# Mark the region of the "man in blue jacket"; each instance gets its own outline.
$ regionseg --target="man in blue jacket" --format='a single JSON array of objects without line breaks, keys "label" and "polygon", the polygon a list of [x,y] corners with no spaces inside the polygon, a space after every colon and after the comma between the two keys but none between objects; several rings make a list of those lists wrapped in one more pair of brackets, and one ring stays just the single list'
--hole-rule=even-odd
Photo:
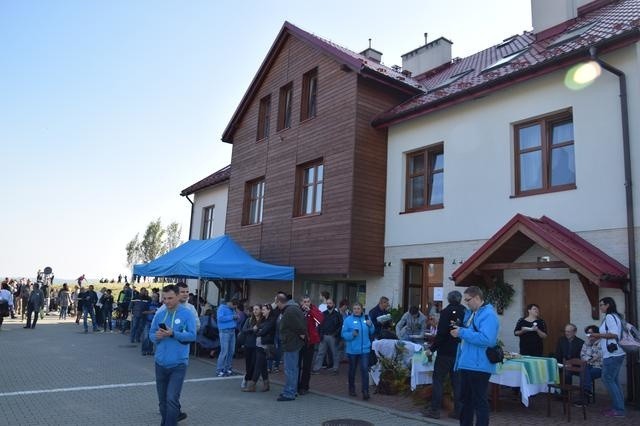
[{"label": "man in blue jacket", "polygon": [[150,340],[156,344],[155,363],[156,382],[160,411],[162,418],[161,426],[175,426],[179,420],[186,418],[186,413],[181,413],[179,399],[187,368],[189,357],[189,343],[195,341],[197,332],[194,315],[186,308],[180,304],[179,289],[176,285],[168,285],[163,288],[163,300],[166,308],[163,312],[155,314],[149,333]]},{"label": "man in blue jacket", "polygon": [[236,310],[238,302],[235,298],[224,303],[221,303],[217,311],[217,322],[219,331],[220,347],[220,351],[217,362],[217,376],[221,377],[229,376],[233,375],[232,364],[236,343],[236,329],[238,317]]},{"label": "man in blue jacket", "polygon": [[487,398],[489,378],[496,370],[495,364],[490,363],[485,352],[487,348],[496,345],[499,328],[499,324],[496,312],[491,304],[485,304],[482,290],[475,286],[469,286],[464,293],[464,301],[469,308],[465,314],[462,326],[454,326],[450,332],[452,337],[461,339],[457,352],[456,361],[454,369],[460,374],[461,402],[460,425],[472,425],[475,413],[477,426],[484,426],[489,424],[489,406]]}]

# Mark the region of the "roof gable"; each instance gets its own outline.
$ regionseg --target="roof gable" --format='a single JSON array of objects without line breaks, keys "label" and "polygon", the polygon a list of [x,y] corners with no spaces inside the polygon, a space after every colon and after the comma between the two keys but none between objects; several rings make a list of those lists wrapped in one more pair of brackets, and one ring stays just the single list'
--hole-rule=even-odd
[{"label": "roof gable", "polygon": [[629,271],[626,267],[575,233],[564,227],[546,216],[536,219],[521,214],[517,214],[498,231],[452,274],[452,279],[458,284],[469,284],[478,278],[477,270],[485,263],[512,263],[532,246],[538,244],[566,264],[568,268],[576,272],[601,287],[622,288],[623,283],[627,280]]},{"label": "roof gable", "polygon": [[215,185],[230,180],[230,164],[199,181],[182,190],[180,194],[182,196],[186,196],[192,194],[201,190]]},{"label": "roof gable", "polygon": [[[462,59],[458,58],[445,66],[415,77],[428,90],[380,115],[372,122],[375,127],[384,127],[454,105],[500,89],[568,66],[586,60],[589,56],[589,47],[596,46],[600,52],[617,49],[640,39],[640,0],[625,0],[608,4],[603,7],[580,16],[574,20],[566,22],[561,32],[551,33],[548,37],[539,39],[531,32],[513,36],[494,46]],[[443,83],[464,72],[468,73],[450,84],[443,85]]]},{"label": "roof gable", "polygon": [[222,141],[233,143],[233,135],[242,117],[248,108],[282,47],[286,42],[288,37],[295,37],[321,52],[331,57],[337,62],[353,71],[404,92],[415,94],[423,92],[422,86],[414,79],[386,66],[371,60],[361,54],[357,53],[303,30],[288,22],[285,22],[254,77],[222,135]]}]

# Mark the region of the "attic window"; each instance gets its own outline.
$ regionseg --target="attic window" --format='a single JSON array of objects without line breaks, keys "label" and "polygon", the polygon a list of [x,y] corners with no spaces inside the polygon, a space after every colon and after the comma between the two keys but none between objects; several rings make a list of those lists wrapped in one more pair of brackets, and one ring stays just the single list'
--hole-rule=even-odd
[{"label": "attic window", "polygon": [[495,69],[507,64],[527,51],[527,49],[526,48],[521,50],[507,56],[506,56],[487,67],[480,72],[484,72]]},{"label": "attic window", "polygon": [[446,79],[440,83],[433,87],[428,89],[428,93],[430,93],[440,89],[442,89],[452,84],[467,75],[474,71],[474,69],[469,69],[462,72],[456,74]]},{"label": "attic window", "polygon": [[550,44],[547,48],[551,48],[562,44],[571,40],[578,38],[588,31],[596,25],[596,23],[591,23],[578,28],[564,34]]},{"label": "attic window", "polygon": [[496,48],[500,48],[506,46],[516,39],[517,37],[517,35],[513,35],[513,36],[507,38],[497,45],[496,44]]}]

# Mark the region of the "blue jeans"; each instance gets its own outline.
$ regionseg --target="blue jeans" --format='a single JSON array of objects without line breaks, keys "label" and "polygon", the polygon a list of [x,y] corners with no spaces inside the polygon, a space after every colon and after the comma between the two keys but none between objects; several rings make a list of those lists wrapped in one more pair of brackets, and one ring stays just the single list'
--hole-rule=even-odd
[{"label": "blue jeans", "polygon": [[299,351],[292,352],[283,352],[284,370],[286,381],[283,389],[282,396],[289,398],[295,399],[298,385],[299,365]]},{"label": "blue jeans", "polygon": [[625,359],[625,355],[620,356],[616,356],[605,358],[603,359],[602,374],[602,382],[606,387],[612,401],[612,409],[620,413],[624,413],[625,411],[624,398],[622,390],[618,380],[620,370]]},{"label": "blue jeans", "polygon": [[280,342],[278,333],[276,331],[276,335],[274,339],[274,349],[273,358],[267,360],[267,366],[270,371],[273,368],[280,368],[281,355],[282,357]]},{"label": "blue jeans", "polygon": [[476,418],[476,426],[489,426],[489,406],[487,397],[490,374],[488,373],[462,369],[458,371],[460,376],[461,400],[460,426],[473,426],[474,422],[474,413]]},{"label": "blue jeans", "polygon": [[112,330],[112,318],[113,320],[112,314],[112,310],[104,310],[104,331],[106,331],[108,327],[111,332]]},{"label": "blue jeans", "polygon": [[177,419],[180,413],[180,404],[179,400],[186,372],[187,365],[183,364],[170,368],[163,367],[156,363],[155,366],[156,380],[156,384],[159,402],[159,409],[162,417],[161,426],[173,426],[177,425]]},{"label": "blue jeans", "polygon": [[151,321],[145,319],[145,323],[144,328],[142,334],[142,340],[141,351],[143,354],[147,353],[152,354],[154,351],[154,346],[153,342],[149,339],[149,334],[151,323]]},{"label": "blue jeans", "polygon": [[220,347],[220,351],[217,362],[217,371],[227,373],[232,369],[232,363],[236,342],[235,329],[223,329],[219,331]]},{"label": "blue jeans", "polygon": [[88,332],[88,325],[87,318],[89,314],[92,322],[93,330],[96,331],[98,330],[97,324],[95,320],[95,315],[94,311],[93,306],[89,306],[83,305],[83,322],[84,330]]},{"label": "blue jeans", "polygon": [[349,363],[348,382],[349,390],[355,391],[355,381],[356,369],[360,369],[362,387],[361,391],[363,395],[369,393],[369,374],[368,370],[369,366],[369,353],[365,353],[363,354],[347,354]]},{"label": "blue jeans", "polygon": [[142,333],[146,323],[146,317],[144,316],[140,317],[136,316],[132,316],[132,325],[130,335],[130,343],[140,342]]},{"label": "blue jeans", "polygon": [[602,376],[602,368],[597,368],[587,364],[585,371],[585,379],[583,385],[583,392],[592,392],[592,381]]}]

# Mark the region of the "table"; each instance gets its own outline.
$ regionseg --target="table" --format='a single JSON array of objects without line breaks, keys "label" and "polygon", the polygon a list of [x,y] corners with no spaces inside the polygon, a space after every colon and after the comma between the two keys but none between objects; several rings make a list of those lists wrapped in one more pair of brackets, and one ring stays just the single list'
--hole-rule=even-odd
[{"label": "table", "polygon": [[559,383],[560,374],[556,358],[550,358],[526,356],[507,360],[502,364],[498,364],[497,372],[490,377],[490,382],[494,384],[492,391],[494,410],[497,406],[499,384],[513,387],[520,387],[521,401],[525,406],[529,407],[529,397],[535,394],[548,391],[547,385],[551,383]]},{"label": "table", "polygon": [[[414,366],[417,363],[413,361],[417,354],[423,353],[422,346],[409,341],[389,339],[380,339],[372,342],[372,348],[378,356],[383,356],[390,358],[395,356],[396,349],[396,345],[399,344],[403,345],[407,350],[403,361],[408,368],[411,364],[411,387],[413,391],[415,389],[414,380]],[[380,364],[379,362],[370,369],[370,375],[373,382],[377,385],[379,382],[381,371]],[[431,370],[433,370],[433,365],[431,365]]]}]

